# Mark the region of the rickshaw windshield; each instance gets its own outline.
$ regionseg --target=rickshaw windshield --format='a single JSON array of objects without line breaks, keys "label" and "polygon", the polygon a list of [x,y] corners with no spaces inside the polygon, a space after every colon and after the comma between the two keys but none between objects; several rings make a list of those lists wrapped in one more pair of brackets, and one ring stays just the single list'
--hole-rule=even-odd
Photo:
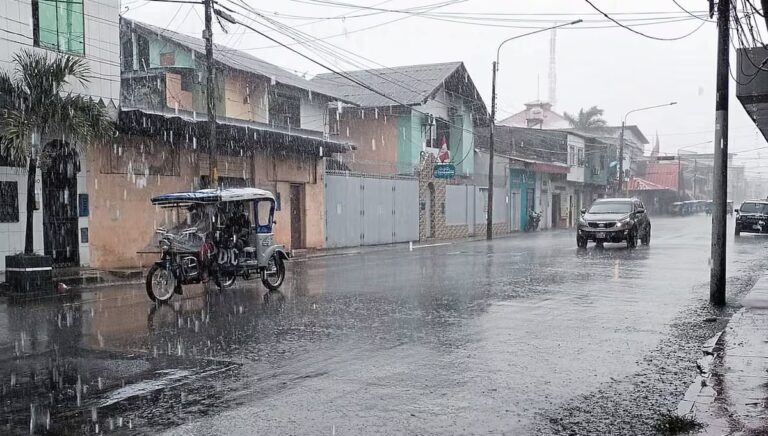
[{"label": "rickshaw windshield", "polygon": [[274,206],[274,202],[269,199],[255,201],[256,217],[256,233],[272,233]]}]

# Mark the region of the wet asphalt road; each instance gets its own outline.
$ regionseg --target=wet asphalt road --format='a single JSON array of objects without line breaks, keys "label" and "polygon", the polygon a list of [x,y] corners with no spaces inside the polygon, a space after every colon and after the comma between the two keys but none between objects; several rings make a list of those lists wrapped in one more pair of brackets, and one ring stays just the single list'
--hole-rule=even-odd
[{"label": "wet asphalt road", "polygon": [[[416,248],[398,247],[361,254],[294,261],[282,293],[268,295],[257,281],[222,292],[190,286],[168,306],[154,307],[141,286],[99,288],[69,299],[20,305],[0,303],[0,432],[26,434],[30,431],[59,433],[192,434],[528,434],[646,433],[661,410],[674,409],[691,380],[698,346],[737,305],[738,298],[768,264],[764,259],[768,238],[748,236],[729,242],[729,285],[734,293],[728,310],[714,311],[708,307],[709,217],[655,218],[652,245],[629,251],[622,244],[577,251],[573,232],[543,232],[495,240]],[[620,421],[633,421],[626,427],[615,426]]]}]

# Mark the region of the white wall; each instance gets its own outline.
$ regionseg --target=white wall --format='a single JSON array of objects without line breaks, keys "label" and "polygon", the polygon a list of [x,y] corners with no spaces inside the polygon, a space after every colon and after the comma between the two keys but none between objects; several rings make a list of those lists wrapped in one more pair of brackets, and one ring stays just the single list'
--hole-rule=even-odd
[{"label": "white wall", "polygon": [[[584,154],[585,150],[584,138],[574,135],[568,134],[567,138],[568,148],[568,153],[569,172],[567,175],[567,181],[578,182],[583,183],[585,179],[584,164],[586,158]],[[572,146],[574,150],[573,158],[572,159],[570,152]],[[579,155],[581,155],[583,159],[579,160]]]},{"label": "white wall", "polygon": [[542,213],[542,217],[540,223],[540,228],[545,229],[551,228],[552,220],[552,185],[548,174],[544,173],[537,173],[535,188],[536,204],[536,210]]},{"label": "white wall", "polygon": [[[97,100],[101,99],[108,105],[117,106],[119,102],[120,83],[119,4],[118,0],[84,0],[85,26],[85,57],[93,76],[85,89],[77,85],[73,91],[91,96]],[[13,55],[23,49],[33,48],[32,9],[31,0],[1,0],[0,5],[0,69],[11,72]],[[47,50],[36,49],[44,52],[55,53]]]},{"label": "white wall", "polygon": [[310,95],[310,97],[303,96],[301,99],[300,106],[301,128],[304,129],[316,131],[324,133],[328,133],[327,112],[327,98],[320,95]]},{"label": "white wall", "polygon": [[449,115],[447,102],[449,101],[443,89],[440,89],[432,99],[421,105],[415,106],[419,111],[433,115],[436,118],[441,118],[448,121],[451,121]]}]

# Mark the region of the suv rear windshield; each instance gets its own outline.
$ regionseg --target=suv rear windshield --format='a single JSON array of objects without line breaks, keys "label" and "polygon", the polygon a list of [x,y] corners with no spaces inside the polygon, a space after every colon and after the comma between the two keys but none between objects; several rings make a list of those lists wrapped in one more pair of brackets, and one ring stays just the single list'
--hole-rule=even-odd
[{"label": "suv rear windshield", "polygon": [[633,203],[629,201],[606,201],[602,202],[598,202],[592,205],[588,213],[608,213],[606,214],[615,213],[620,213],[624,214],[631,213],[633,209]]},{"label": "suv rear windshield", "polygon": [[743,203],[739,210],[740,213],[751,213],[768,214],[768,204],[760,203],[755,203],[747,202]]}]

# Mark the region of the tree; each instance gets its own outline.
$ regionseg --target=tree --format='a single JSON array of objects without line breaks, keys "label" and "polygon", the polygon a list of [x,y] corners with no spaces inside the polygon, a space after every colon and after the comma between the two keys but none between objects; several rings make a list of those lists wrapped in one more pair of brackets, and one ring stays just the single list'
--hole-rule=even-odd
[{"label": "tree", "polygon": [[596,106],[593,106],[586,110],[586,111],[582,108],[575,116],[566,112],[563,117],[569,122],[571,126],[579,130],[587,131],[592,130],[606,126],[607,122],[602,117],[604,111]]},{"label": "tree", "polygon": [[[114,135],[114,125],[104,107],[86,97],[66,91],[66,87],[74,82],[85,86],[91,79],[90,71],[84,59],[65,55],[50,56],[37,52],[25,50],[14,55],[13,62],[15,66],[13,73],[0,71],[0,152],[14,163],[27,168],[27,194],[25,244],[24,253],[30,255],[34,253],[33,236],[33,213],[35,205],[35,180],[38,167],[44,168],[47,162]],[[44,138],[56,140],[43,149],[41,142]]]}]

